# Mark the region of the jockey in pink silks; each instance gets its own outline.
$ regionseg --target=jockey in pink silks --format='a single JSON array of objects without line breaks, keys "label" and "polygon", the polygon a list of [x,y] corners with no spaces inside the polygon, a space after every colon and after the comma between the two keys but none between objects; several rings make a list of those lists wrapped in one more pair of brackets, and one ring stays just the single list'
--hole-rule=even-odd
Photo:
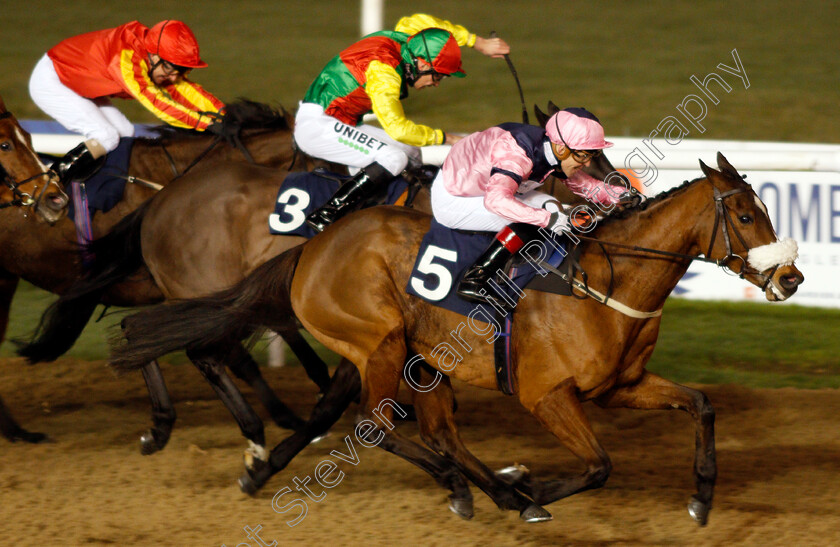
[{"label": "jockey in pink silks", "polygon": [[584,173],[580,170],[612,143],[604,141],[604,131],[598,119],[584,108],[568,108],[553,115],[546,124],[546,129],[520,123],[506,123],[470,135],[454,144],[433,184],[431,201],[435,220],[449,228],[474,231],[499,231],[491,245],[465,273],[457,289],[459,295],[471,301],[488,302],[488,283],[498,270],[503,270],[515,253],[536,236],[538,226],[559,234],[570,229],[568,216],[562,212],[558,201],[552,196],[537,190],[550,174],[557,176],[575,193],[602,204],[611,205],[622,201],[627,190],[624,186],[610,186]]}]

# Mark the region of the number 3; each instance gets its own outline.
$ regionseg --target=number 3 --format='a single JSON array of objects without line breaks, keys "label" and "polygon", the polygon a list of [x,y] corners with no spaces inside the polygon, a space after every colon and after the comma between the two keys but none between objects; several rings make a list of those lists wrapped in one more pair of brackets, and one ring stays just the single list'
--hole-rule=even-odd
[{"label": "number 3", "polygon": [[[269,214],[269,225],[274,231],[281,232],[290,232],[298,228],[304,223],[306,216],[304,212],[309,204],[311,199],[308,193],[301,189],[295,188],[290,188],[278,196],[277,203],[285,205],[283,212],[287,215],[291,216],[291,220],[284,222],[280,221],[280,215],[276,213]],[[293,203],[289,203],[290,199],[294,199]]]},{"label": "number 3", "polygon": [[416,269],[421,273],[433,275],[438,278],[437,286],[430,289],[426,287],[424,279],[417,277],[412,277],[410,281],[411,286],[416,293],[432,301],[438,301],[443,299],[450,292],[453,280],[452,276],[445,266],[433,262],[436,258],[455,263],[457,260],[457,252],[432,245],[429,245],[425,251]]}]

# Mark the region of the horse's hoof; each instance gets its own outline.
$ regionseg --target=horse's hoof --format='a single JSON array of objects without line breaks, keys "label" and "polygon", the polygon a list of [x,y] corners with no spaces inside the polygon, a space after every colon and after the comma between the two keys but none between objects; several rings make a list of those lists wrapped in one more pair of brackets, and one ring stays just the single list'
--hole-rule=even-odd
[{"label": "horse's hoof", "polygon": [[700,500],[696,496],[692,496],[687,506],[690,516],[701,526],[705,526],[707,523],[710,506]]},{"label": "horse's hoof", "polygon": [[259,489],[259,487],[254,481],[248,472],[245,472],[238,480],[238,484],[241,491],[246,494],[250,496],[254,496]]},{"label": "horse's hoof", "polygon": [[330,436],[330,435],[329,431],[317,436],[316,436],[311,440],[309,444],[316,444]]},{"label": "horse's hoof", "polygon": [[50,437],[45,434],[36,432],[31,432],[21,429],[20,429],[8,438],[12,442],[22,441],[28,443],[35,444],[50,443],[54,442]]},{"label": "horse's hoof", "polygon": [[526,466],[519,464],[515,464],[499,470],[495,472],[495,475],[498,479],[507,484],[512,485],[519,483],[530,475],[530,471]]},{"label": "horse's hoof", "polygon": [[553,518],[551,514],[543,508],[535,504],[531,504],[521,511],[520,516],[521,519],[528,523],[549,521]]},{"label": "horse's hoof", "polygon": [[454,498],[450,495],[449,502],[449,509],[458,516],[466,520],[472,519],[474,515],[473,508],[473,501],[469,499]]},{"label": "horse's hoof", "polygon": [[140,450],[142,455],[150,455],[155,453],[159,451],[162,447],[160,447],[153,434],[151,431],[148,431],[142,435],[140,439]]}]

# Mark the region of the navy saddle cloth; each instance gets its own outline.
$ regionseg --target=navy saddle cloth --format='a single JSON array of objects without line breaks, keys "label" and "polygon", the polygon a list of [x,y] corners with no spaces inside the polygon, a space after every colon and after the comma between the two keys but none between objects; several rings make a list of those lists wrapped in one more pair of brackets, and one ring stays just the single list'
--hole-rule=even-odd
[{"label": "navy saddle cloth", "polygon": [[[406,288],[406,292],[442,308],[467,316],[478,306],[491,307],[465,300],[456,294],[457,285],[463,274],[488,247],[496,234],[492,232],[468,232],[450,229],[432,219],[430,228],[422,240],[411,276]],[[496,285],[514,302],[518,302],[520,290],[528,287],[539,271],[537,265],[523,258],[522,262],[515,259],[508,275],[516,288],[512,287],[503,281]],[[558,267],[566,255],[566,246],[564,242],[555,242],[563,251],[557,250],[554,245],[544,244],[540,247],[546,250],[545,255],[540,257],[554,267]],[[538,255],[527,253],[536,260]],[[525,246],[531,250],[539,250],[535,247]]]},{"label": "navy saddle cloth", "polygon": [[[134,137],[121,138],[117,148],[106,155],[104,163],[101,168],[84,181],[89,213],[91,217],[96,210],[106,212],[115,206],[122,198],[124,191],[130,158]],[[69,218],[75,219],[74,205],[71,199],[68,211]]]},{"label": "navy saddle cloth", "polygon": [[[277,194],[274,213],[270,214],[268,220],[270,233],[277,235],[294,235],[309,238],[316,236],[315,230],[305,224],[305,218],[327,202],[343,182],[351,178],[346,175],[340,175],[324,171],[291,173],[287,176]],[[408,188],[408,184],[402,177],[398,177],[389,184],[384,204],[394,204]]]}]

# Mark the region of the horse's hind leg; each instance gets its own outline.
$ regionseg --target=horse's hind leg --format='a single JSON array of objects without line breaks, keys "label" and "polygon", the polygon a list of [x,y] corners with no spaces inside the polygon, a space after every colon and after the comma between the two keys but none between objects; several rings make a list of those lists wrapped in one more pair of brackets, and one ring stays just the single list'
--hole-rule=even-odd
[{"label": "horse's hind leg", "polygon": [[358,371],[354,365],[344,358],[336,369],[329,387],[314,408],[308,421],[293,434],[274,447],[266,464],[257,463],[239,479],[239,484],[242,491],[248,494],[254,494],[275,474],[284,469],[294,457],[316,438],[330,429],[341,416],[350,403],[358,397],[361,390],[361,381]]},{"label": "horse's hind leg", "polygon": [[176,417],[176,413],[164,381],[159,365],[156,361],[152,361],[141,369],[149,393],[152,409],[153,427],[141,436],[141,454],[150,455],[164,448],[168,442]]},{"label": "horse's hind leg", "polygon": [[[403,328],[397,327],[390,332],[374,353],[369,356],[365,369],[362,396],[362,411],[360,417],[369,418],[357,427],[367,426],[363,438],[375,439],[374,443],[381,448],[403,458],[430,474],[439,485],[452,491],[450,507],[452,511],[464,518],[470,519],[473,515],[472,496],[467,481],[452,461],[394,432],[394,410],[404,417],[405,412],[396,401],[406,354]],[[383,423],[385,428],[378,424]]]},{"label": "horse's hind leg", "polygon": [[246,468],[255,465],[254,458],[264,463],[268,455],[265,449],[264,425],[261,420],[225,371],[223,360],[228,354],[227,349],[212,348],[201,350],[188,350],[187,355],[214,389],[219,397],[234,417],[238,424],[243,435],[250,443],[245,455]]},{"label": "horse's hind leg", "polygon": [[[479,487],[496,503],[499,508],[519,511],[522,519],[528,522],[537,522],[551,519],[551,515],[544,509],[535,504],[499,478],[466,448],[460,438],[453,415],[454,397],[449,378],[444,375],[433,389],[426,391],[412,390],[421,438],[433,451],[449,458],[463,474]],[[424,363],[412,368],[412,373],[417,373],[420,377],[415,385],[434,385],[436,371]]]},{"label": "horse's hind leg", "polygon": [[326,392],[330,385],[330,378],[328,368],[321,358],[317,355],[311,347],[302,336],[296,326],[291,326],[284,328],[278,328],[277,332],[287,344],[301,363],[308,376],[320,389],[322,393]]},{"label": "horse's hind leg", "polygon": [[617,388],[599,397],[595,402],[604,407],[617,407],[641,409],[678,409],[686,411],[693,417],[696,425],[696,442],[694,470],[697,493],[693,495],[688,505],[689,514],[702,526],[706,524],[712,502],[713,492],[717,474],[714,429],[715,413],[706,395],[701,392],[675,383],[646,371],[639,382],[631,386]]},{"label": "horse's hind leg", "polygon": [[258,366],[246,349],[238,342],[234,342],[230,356],[226,361],[233,374],[250,385],[271,416],[273,420],[278,426],[288,429],[296,430],[303,426],[305,422],[280,400],[266,382],[260,371]]},{"label": "horse's hind leg", "polygon": [[564,479],[545,481],[538,481],[530,479],[517,483],[516,487],[527,494],[539,504],[546,504],[585,490],[599,488],[605,484],[611,470],[611,463],[608,455],[599,443],[581,406],[574,381],[569,379],[556,386],[539,400],[530,411],[575,455],[587,464],[587,469],[583,474]]}]

